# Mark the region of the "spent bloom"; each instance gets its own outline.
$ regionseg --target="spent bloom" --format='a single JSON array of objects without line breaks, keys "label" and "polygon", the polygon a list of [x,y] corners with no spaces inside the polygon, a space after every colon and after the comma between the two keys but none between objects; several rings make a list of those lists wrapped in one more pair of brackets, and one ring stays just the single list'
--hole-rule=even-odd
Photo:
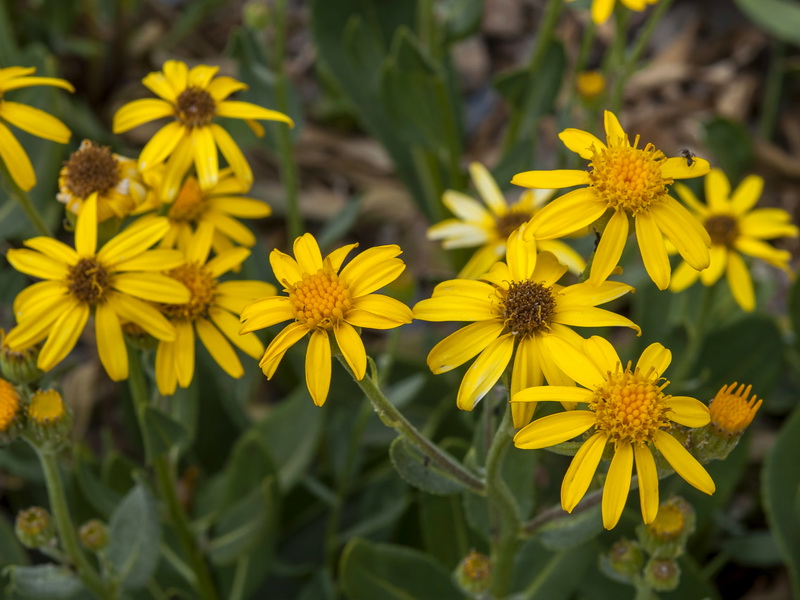
[{"label": "spent bloom", "polygon": [[[489,171],[481,163],[473,162],[469,168],[473,183],[484,204],[463,193],[453,190],[447,190],[442,199],[444,204],[457,218],[447,219],[430,227],[427,232],[430,240],[441,240],[445,249],[480,247],[458,274],[458,278],[475,279],[489,270],[494,263],[504,259],[508,237],[535,214],[551,196],[551,191],[526,190],[515,204],[509,204]],[[538,249],[551,252],[577,275],[585,269],[585,261],[577,252],[565,243],[557,240],[547,240],[540,243]]]},{"label": "spent bloom", "polygon": [[174,340],[160,340],[156,354],[156,383],[162,395],[174,394],[177,385],[185,388],[191,383],[195,368],[195,335],[199,338],[210,354],[223,370],[232,377],[239,379],[245,372],[233,346],[237,347],[250,357],[257,358],[263,354],[264,346],[255,334],[239,335],[239,315],[244,306],[258,298],[275,293],[275,286],[259,281],[217,281],[225,273],[240,266],[250,253],[249,249],[238,247],[227,250],[209,260],[214,229],[210,224],[203,224],[190,239],[184,252],[185,263],[171,269],[165,273],[187,287],[191,296],[189,302],[174,304],[164,303],[158,307],[175,327],[176,333]]},{"label": "spent bloom", "polygon": [[148,302],[181,303],[190,300],[189,291],[180,283],[159,272],[180,265],[184,259],[180,252],[173,250],[149,250],[168,230],[167,220],[162,218],[143,225],[133,225],[112,238],[98,252],[97,247],[97,196],[92,194],[77,219],[74,248],[50,237],[41,236],[24,241],[26,248],[9,250],[6,258],[17,271],[45,280],[28,287],[16,296],[13,307],[18,324],[6,335],[5,342],[12,350],[19,351],[46,339],[37,360],[37,367],[47,372],[64,359],[74,347],[93,312],[99,357],[110,378],[116,382],[128,377],[128,356],[120,322],[134,322],[157,339],[170,340],[176,338],[173,326]]},{"label": "spent bloom", "polygon": [[[162,71],[152,72],[141,81],[160,99],[141,99],[130,102],[121,107],[113,117],[113,133],[122,133],[152,120],[168,117],[174,119],[160,129],[144,147],[139,157],[139,167],[142,172],[166,161],[163,194],[170,201],[178,192],[181,179],[194,162],[201,188],[212,188],[219,180],[218,149],[226,159],[231,169],[248,189],[252,185],[253,177],[249,164],[232,136],[214,120],[220,117],[250,120],[265,120],[280,121],[293,126],[292,120],[282,113],[264,108],[251,103],[226,99],[233,93],[248,88],[245,84],[227,76],[216,76],[219,66],[198,65],[190,69],[182,61],[170,60],[165,63]],[[260,124],[253,123],[255,131],[264,133]]]},{"label": "spent bloom", "polygon": [[330,336],[332,333],[344,359],[358,380],[365,376],[367,361],[366,351],[356,327],[391,329],[412,321],[411,309],[397,300],[374,292],[395,280],[406,267],[397,257],[402,251],[396,244],[370,248],[354,257],[346,266],[342,267],[345,258],[358,244],[352,244],[338,248],[323,258],[317,242],[313,236],[306,233],[294,241],[294,258],[276,249],[270,253],[270,263],[276,278],[283,286],[287,296],[270,296],[251,303],[240,313],[243,323],[240,333],[247,333],[286,321],[292,320],[269,344],[259,364],[266,377],[271,378],[287,349],[310,333],[305,366],[307,388],[315,404],[321,407],[326,401],[330,385],[332,356]]},{"label": "spent bloom", "polygon": [[98,223],[115,217],[121,219],[128,215],[145,200],[146,190],[138,170],[136,161],[111,152],[110,148],[98,145],[88,140],[84,140],[76,151],[72,153],[60,171],[58,200],[66,205],[66,209],[75,215],[79,214],[82,206],[92,194],[97,194],[97,213]]},{"label": "spent bloom", "polygon": [[765,241],[783,237],[798,237],[798,227],[791,223],[791,215],[781,208],[754,208],[762,193],[764,182],[763,178],[753,175],[746,177],[736,189],[731,191],[729,180],[721,170],[713,169],[705,179],[705,193],[707,204],[701,203],[689,188],[676,183],[675,190],[684,202],[692,210],[708,232],[711,239],[710,263],[708,268],[699,272],[684,262],[677,267],[669,290],[676,292],[686,289],[699,279],[706,286],[712,286],[725,274],[734,298],[743,310],[752,311],[755,307],[755,297],[752,280],[741,254],[761,259],[774,266],[786,270],[791,257],[790,252],[773,247]]},{"label": "spent bloom", "polygon": [[554,200],[532,218],[527,233],[538,241],[562,237],[593,224],[609,213],[610,217],[602,233],[591,267],[590,281],[596,285],[604,281],[618,264],[629,234],[629,218],[633,220],[636,236],[646,270],[658,287],[663,290],[669,285],[671,270],[664,235],[692,268],[700,271],[709,265],[710,234],[691,213],[666,192],[675,179],[699,177],[709,172],[709,163],[702,158],[667,157],[650,143],[639,149],[639,136],[632,145],[613,112],[605,111],[606,144],[588,132],[575,129],[566,129],[558,135],[568,148],[590,162],[588,170],[529,171],[515,175],[511,183],[530,188],[563,188],[585,185]]},{"label": "spent bloom", "polygon": [[710,420],[709,409],[695,398],[665,394],[668,383],[662,376],[671,361],[671,352],[656,342],[645,349],[634,368],[631,362],[623,364],[612,345],[605,339],[594,336],[584,342],[583,354],[566,344],[556,358],[560,367],[582,387],[552,386],[531,387],[514,395],[511,402],[561,401],[583,404],[586,408],[553,414],[534,421],[516,434],[514,442],[517,447],[531,449],[553,446],[590,432],[569,466],[562,483],[561,506],[568,512],[572,511],[587,492],[607,445],[615,449],[603,490],[602,513],[604,527],[609,530],[617,524],[628,496],[634,462],[639,481],[639,494],[644,523],[652,523],[659,509],[658,474],[651,446],[655,447],[682,478],[704,493],[711,494],[715,491],[714,482],[703,467],[670,432],[673,423],[693,428],[705,426]]},{"label": "spent bloom", "polygon": [[[626,284],[607,281],[594,287],[587,282],[562,287],[557,282],[567,270],[549,251],[536,255],[533,242],[525,242],[520,231],[509,237],[506,262],[496,263],[490,272],[481,276],[480,281],[460,279],[446,281],[436,286],[430,299],[420,301],[413,309],[415,318],[428,321],[474,321],[441,341],[429,353],[427,364],[435,374],[447,372],[478,356],[463,378],[457,396],[457,406],[463,410],[471,410],[498,381],[514,356],[511,380],[511,394],[528,387],[541,385],[545,379],[552,385],[569,385],[573,383],[556,364],[554,357],[565,346],[582,347],[583,339],[571,327],[625,326],[640,331],[629,319],[596,306],[618,298],[633,289]],[[536,405],[511,405],[515,426],[520,427],[529,422]]]},{"label": "spent bloom", "polygon": [[0,155],[15,183],[26,192],[36,185],[35,173],[30,160],[25,151],[6,124],[10,124],[32,135],[60,143],[68,143],[71,133],[64,123],[42,110],[6,99],[7,92],[21,88],[44,85],[58,87],[74,93],[74,87],[65,80],[57,78],[31,76],[37,69],[15,66],[0,69]]}]

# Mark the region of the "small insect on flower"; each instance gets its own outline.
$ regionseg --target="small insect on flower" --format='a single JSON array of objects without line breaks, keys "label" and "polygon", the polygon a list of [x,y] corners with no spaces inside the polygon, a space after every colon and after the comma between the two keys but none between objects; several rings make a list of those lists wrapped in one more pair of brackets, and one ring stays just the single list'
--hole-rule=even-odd
[{"label": "small insect on flower", "polygon": [[681,152],[681,156],[685,158],[687,162],[687,166],[691,167],[694,164],[695,160],[694,160],[696,155],[688,149],[684,148]]}]

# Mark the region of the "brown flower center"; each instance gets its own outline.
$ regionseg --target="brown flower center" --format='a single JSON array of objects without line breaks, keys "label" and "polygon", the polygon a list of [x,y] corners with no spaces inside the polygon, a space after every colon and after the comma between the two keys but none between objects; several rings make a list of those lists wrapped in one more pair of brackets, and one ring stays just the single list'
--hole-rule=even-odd
[{"label": "brown flower center", "polygon": [[103,265],[94,257],[86,257],[79,260],[75,265],[70,268],[67,278],[68,289],[81,302],[93,305],[100,303],[111,286],[111,278],[109,273]]},{"label": "brown flower center", "polygon": [[211,121],[216,111],[216,103],[210,94],[205,90],[195,87],[187,87],[178,97],[176,101],[176,116],[186,126],[190,128],[208,125]]},{"label": "brown flower center", "polygon": [[496,219],[495,228],[498,238],[505,240],[517,229],[529,220],[533,216],[529,213],[516,210],[511,210],[504,215]]},{"label": "brown flower center", "polygon": [[118,166],[110,148],[97,145],[90,141],[84,140],[78,150],[73,152],[65,164],[65,173],[66,186],[73,195],[82,199],[88,198],[92,193],[97,192],[101,195],[115,187],[120,181]]},{"label": "brown flower center", "polygon": [[731,248],[736,240],[739,236],[739,228],[735,218],[727,215],[714,215],[705,220],[704,226],[707,230],[712,241],[712,244]]},{"label": "brown flower center", "polygon": [[497,290],[505,295],[503,302],[503,317],[506,330],[515,335],[522,336],[530,336],[550,329],[550,322],[555,312],[556,302],[550,288],[531,281],[524,281],[520,282],[511,282],[507,291],[503,290]]},{"label": "brown flower center", "polygon": [[191,294],[191,300],[184,304],[161,304],[160,309],[169,318],[194,321],[199,318],[207,318],[215,296],[217,281],[205,267],[197,263],[188,263],[168,271],[167,275],[183,283],[189,290]]},{"label": "brown flower center", "polygon": [[198,219],[207,209],[207,200],[196,178],[191,176],[185,181],[176,199],[171,206],[168,213],[168,218],[173,221],[178,222],[188,222],[195,223]]}]

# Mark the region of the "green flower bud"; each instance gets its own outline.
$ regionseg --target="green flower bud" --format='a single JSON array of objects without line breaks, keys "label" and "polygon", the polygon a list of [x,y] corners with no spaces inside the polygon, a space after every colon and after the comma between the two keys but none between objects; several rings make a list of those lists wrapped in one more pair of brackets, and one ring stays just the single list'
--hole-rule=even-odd
[{"label": "green flower bud", "polygon": [[5,344],[5,332],[0,328],[0,372],[10,381],[17,384],[22,384],[31,383],[39,379],[44,374],[36,365],[40,348],[40,344],[21,350],[13,350]]},{"label": "green flower bud", "polygon": [[49,512],[42,507],[34,506],[19,512],[16,519],[15,526],[15,531],[18,539],[25,547],[34,549],[49,545],[54,537],[54,531],[51,518]]},{"label": "green flower bud", "polygon": [[675,560],[668,558],[652,558],[646,565],[644,573],[645,580],[651,589],[658,592],[674,590],[678,585],[680,580],[680,570],[679,566]]},{"label": "green flower bud", "polygon": [[628,583],[632,582],[639,574],[644,564],[645,556],[638,542],[625,538],[623,538],[614,543],[607,554],[601,556],[601,566],[606,574],[616,580]]},{"label": "green flower bud", "polygon": [[687,501],[679,497],[673,497],[661,504],[656,517],[652,523],[638,525],[637,530],[637,535],[643,547],[652,557],[671,558],[676,558],[684,553],[687,539],[695,530],[696,517],[693,509]]},{"label": "green flower bud", "polygon": [[88,550],[96,553],[102,551],[108,545],[108,533],[106,525],[98,519],[93,519],[81,525],[78,531],[79,538],[83,546]]},{"label": "green flower bud", "polygon": [[490,581],[491,569],[491,565],[489,557],[472,550],[460,563],[456,568],[455,577],[460,587],[466,592],[474,595],[481,594],[488,588]]},{"label": "green flower bud", "polygon": [[64,401],[60,393],[52,389],[46,390],[37,390],[32,396],[27,409],[27,421],[26,426],[29,439],[34,443],[43,446],[57,447],[68,439],[72,424],[73,416],[71,409]]}]

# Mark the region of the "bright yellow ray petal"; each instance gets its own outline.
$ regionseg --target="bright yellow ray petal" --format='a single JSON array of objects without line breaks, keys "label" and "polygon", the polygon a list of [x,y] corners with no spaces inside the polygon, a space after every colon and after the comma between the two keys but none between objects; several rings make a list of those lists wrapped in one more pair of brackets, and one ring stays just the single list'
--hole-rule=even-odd
[{"label": "bright yellow ray petal", "polygon": [[681,205],[671,197],[665,197],[663,202],[653,205],[651,212],[660,230],[674,245],[683,258],[698,270],[706,268],[709,261],[708,252],[711,242],[708,232],[702,224]]},{"label": "bright yellow ray petal", "polygon": [[679,424],[689,427],[702,427],[710,422],[710,414],[709,409],[705,404],[694,398],[686,396],[672,396],[667,400],[666,404],[669,410],[667,414],[667,418]]},{"label": "bright yellow ray petal", "polygon": [[128,355],[119,318],[115,312],[113,303],[106,302],[97,305],[95,312],[95,327],[98,355],[103,366],[112,381],[121,381],[128,378]]},{"label": "bright yellow ray petal", "polygon": [[175,60],[167,60],[164,64],[162,68],[164,74],[177,93],[184,91],[188,84],[188,68],[185,62]]},{"label": "bright yellow ray petal", "polygon": [[641,329],[629,319],[616,313],[596,307],[585,306],[565,309],[558,309],[552,318],[552,322],[571,326],[588,327],[621,326],[633,329],[637,332],[637,336],[641,335]]},{"label": "bright yellow ray petal", "polygon": [[175,115],[175,109],[170,103],[163,100],[150,98],[135,100],[124,105],[116,112],[113,118],[112,131],[116,134],[123,133],[145,123],[161,118]]},{"label": "bright yellow ray petal", "polygon": [[203,65],[198,65],[189,70],[188,77],[188,84],[205,90],[213,78],[219,70],[219,66]]},{"label": "bright yellow ray petal", "polygon": [[209,127],[217,146],[236,175],[237,178],[248,188],[252,185],[253,179],[252,171],[244,155],[235,141],[226,130],[216,124],[212,123]]},{"label": "bright yellow ray petal", "polygon": [[523,241],[521,231],[517,230],[509,236],[506,248],[506,262],[513,280],[517,282],[527,280],[533,275],[537,265],[537,260],[536,241]]},{"label": "bright yellow ray petal", "polygon": [[97,248],[97,214],[98,192],[93,192],[84,204],[78,217],[75,232],[75,248],[79,256],[84,257],[93,256]]},{"label": "bright yellow ray petal", "polygon": [[644,374],[651,374],[650,376],[655,379],[660,378],[669,366],[672,359],[672,352],[657,341],[645,348],[636,364],[635,368]]},{"label": "bright yellow ray petal", "polygon": [[202,189],[207,190],[212,188],[217,184],[219,171],[217,147],[215,143],[215,138],[209,127],[196,127],[191,132],[193,148],[193,160],[196,168],[198,181]]},{"label": "bright yellow ray petal", "polygon": [[686,205],[701,218],[708,216],[709,211],[707,206],[699,201],[690,188],[684,184],[680,183],[675,183],[672,188]]},{"label": "bright yellow ray petal", "polygon": [[618,522],[624,508],[630,488],[633,460],[633,450],[630,443],[619,443],[617,447],[609,469],[603,492],[602,507],[603,524],[605,529],[613,529]]},{"label": "bright yellow ray petal", "polygon": [[29,320],[28,313],[35,313],[41,310],[50,310],[54,304],[61,303],[65,299],[69,292],[65,281],[56,280],[54,281],[43,281],[32,284],[24,289],[14,298],[13,305],[13,311],[18,321],[23,320]]},{"label": "bright yellow ray petal", "polygon": [[[545,378],[540,364],[536,359],[535,346],[535,338],[526,337],[518,341],[515,353],[511,381],[510,392],[511,396],[527,388],[542,386]],[[532,419],[536,406],[536,402],[512,402],[510,406],[514,428],[520,428],[528,424]]]},{"label": "bright yellow ray petal", "polygon": [[115,270],[120,272],[125,271],[162,271],[169,270],[181,265],[187,261],[184,256],[179,250],[161,249],[156,249],[143,252],[127,260],[118,262],[115,266]]},{"label": "bright yellow ray petal", "polygon": [[151,72],[141,80],[144,86],[163,99],[173,104],[177,98],[177,94],[168,81],[162,72]]},{"label": "bright yellow ray petal", "polygon": [[3,92],[34,86],[44,85],[58,87],[73,93],[75,90],[71,83],[63,79],[50,77],[20,77],[18,76],[6,81],[2,85]]},{"label": "bright yellow ray petal", "polygon": [[707,176],[704,182],[706,201],[712,213],[721,214],[732,213],[732,206],[729,201],[731,191],[729,181],[724,172],[720,169],[713,169]]},{"label": "bright yellow ray petal", "polygon": [[288,348],[293,345],[308,333],[309,329],[306,325],[294,322],[289,324],[280,332],[275,337],[269,345],[259,363],[259,367],[263,368],[277,358],[281,358]]},{"label": "bright yellow ray petal", "polygon": [[205,268],[213,277],[217,277],[237,267],[250,256],[250,249],[239,247],[235,247],[215,257],[206,263]]},{"label": "bright yellow ray petal", "polygon": [[588,132],[572,128],[568,128],[561,132],[558,136],[567,148],[573,152],[577,153],[580,157],[587,160],[591,160],[593,156],[593,150],[601,151],[606,149],[606,145],[594,135]]},{"label": "bright yellow ray petal", "polygon": [[735,252],[728,252],[728,266],[726,274],[728,283],[735,300],[743,310],[750,312],[754,310],[756,303],[752,280],[746,265],[740,256]]},{"label": "bright yellow ray petal", "polygon": [[288,255],[276,249],[274,249],[270,254],[269,258],[272,269],[278,282],[282,283],[294,284],[302,280],[303,273],[300,268],[295,259]]},{"label": "bright yellow ray petal", "polygon": [[329,391],[331,376],[331,351],[327,331],[318,329],[313,331],[310,337],[306,357],[305,372],[307,386],[315,406],[324,406]]},{"label": "bright yellow ray petal", "polygon": [[220,102],[235,92],[248,89],[246,84],[228,76],[221,76],[213,79],[205,89],[212,97],[215,101]]},{"label": "bright yellow ray petal", "polygon": [[612,344],[604,338],[599,336],[593,336],[583,342],[583,350],[589,358],[597,367],[600,372],[606,374],[610,372],[614,372],[621,363],[619,356]]},{"label": "bright yellow ray petal", "polygon": [[[532,347],[535,361],[541,366],[544,377],[549,386],[574,386],[575,382],[557,366],[546,345],[542,341],[545,336],[536,336]],[[566,401],[562,401],[562,405],[568,409],[574,408],[574,404]],[[568,330],[565,326],[563,329]]]},{"label": "bright yellow ray petal", "polygon": [[596,191],[592,188],[581,188],[570,192],[556,199],[546,206],[533,217],[526,228],[526,235],[532,235],[538,240],[543,240],[563,237],[591,225],[605,213],[607,204],[600,199]]},{"label": "bright yellow ray petal", "polygon": [[49,371],[66,357],[76,344],[89,318],[89,306],[80,302],[75,302],[63,311],[53,324],[47,339],[38,357],[37,366],[43,371]]},{"label": "bright yellow ray petal", "polygon": [[475,406],[495,384],[505,370],[511,358],[514,347],[514,335],[506,334],[490,343],[478,357],[465,374],[458,391],[457,400],[457,406],[463,410],[472,410]]},{"label": "bright yellow ray petal", "polygon": [[32,165],[25,151],[8,127],[0,122],[0,156],[8,169],[15,183],[24,191],[28,191],[34,187],[36,183],[36,176]]},{"label": "bright yellow ray petal", "polygon": [[734,191],[730,199],[730,203],[734,213],[738,215],[743,215],[755,206],[761,196],[763,191],[764,181],[762,177],[755,175],[749,175],[743,179],[739,185]]},{"label": "bright yellow ray petal", "polygon": [[611,146],[629,146],[630,144],[628,137],[615,114],[608,110],[604,110],[604,127],[608,145]]},{"label": "bright yellow ray petal", "polygon": [[739,219],[739,229],[741,236],[751,237],[761,239],[772,239],[782,237],[797,237],[800,232],[797,226],[790,223],[791,216],[785,210],[777,208],[767,208],[763,209],[757,209]]},{"label": "bright yellow ray petal", "polygon": [[[248,320],[247,326],[243,328],[242,333],[244,333],[272,325],[294,317],[294,313],[290,299],[285,296],[270,296],[252,302],[245,306],[240,315],[242,321]],[[267,321],[269,325],[262,324],[257,326],[252,320]]]},{"label": "bright yellow ray petal", "polygon": [[647,273],[660,290],[665,290],[668,286],[670,281],[671,269],[668,256],[662,235],[653,217],[647,212],[640,212],[635,218],[636,236],[642,258]]},{"label": "bright yellow ray petal", "polygon": [[458,274],[458,278],[469,279],[475,279],[484,275],[492,266],[496,262],[503,259],[505,249],[505,245],[501,243],[489,243],[476,251]]},{"label": "bright yellow ray petal", "polygon": [[451,370],[463,364],[484,350],[489,344],[500,336],[503,330],[503,324],[495,321],[480,321],[466,326],[449,335],[439,342],[430,352],[427,359],[428,368],[435,374],[440,374]]},{"label": "bright yellow ray petal", "polygon": [[[249,303],[249,301],[276,295],[276,288],[271,284],[260,281],[240,281],[231,281],[221,282],[217,284],[216,290],[218,294],[237,297]],[[241,309],[235,312],[241,312]]]},{"label": "bright yellow ray petal", "polygon": [[496,314],[493,310],[492,304],[488,300],[479,300],[463,296],[451,297],[445,297],[439,296],[418,302],[413,308],[414,318],[429,321],[483,321],[490,320],[494,321],[502,319],[502,315]]},{"label": "bright yellow ray petal", "polygon": [[28,275],[48,280],[65,280],[68,274],[68,269],[67,265],[36,251],[25,249],[11,249],[6,253],[6,258],[11,265],[17,270]]},{"label": "bright yellow ray petal", "polygon": [[301,271],[309,274],[313,274],[324,267],[321,252],[315,238],[310,234],[306,233],[294,240],[293,249],[293,254],[299,265]]},{"label": "bright yellow ray petal", "polygon": [[635,290],[632,286],[620,282],[610,281],[605,281],[599,285],[595,286],[588,282],[584,282],[571,285],[562,289],[556,300],[558,309],[585,306],[594,306],[608,302],[618,298]]},{"label": "bright yellow ray petal", "polygon": [[611,15],[613,11],[615,0],[593,0],[591,8],[591,14],[593,22],[598,25],[605,23]]},{"label": "bright yellow ray petal", "polygon": [[272,212],[272,208],[265,202],[251,198],[231,196],[215,196],[209,201],[209,208],[240,218],[261,218],[268,217]]},{"label": "bright yellow ray petal", "polygon": [[657,448],[679,476],[700,491],[710,495],[714,493],[716,487],[711,477],[703,467],[686,449],[682,444],[665,431],[657,430],[654,434],[654,442]]},{"label": "bright yellow ray petal", "polygon": [[688,165],[687,159],[683,157],[674,157],[665,159],[660,168],[662,178],[675,180],[680,179],[686,179],[699,177],[708,174],[711,169],[708,161],[702,158],[696,157],[692,158],[692,165]]},{"label": "bright yellow ray petal", "polygon": [[485,166],[477,162],[472,162],[469,166],[469,170],[472,181],[480,196],[495,216],[501,216],[507,212],[508,208],[505,198],[495,180]]},{"label": "bright yellow ray petal", "polygon": [[561,370],[572,379],[588,389],[592,389],[604,381],[604,375],[590,359],[583,352],[578,350],[565,340],[557,336],[551,335],[541,337],[545,350]]},{"label": "bright yellow ray petal", "polygon": [[559,240],[541,240],[537,242],[539,251],[543,252],[547,251],[555,255],[559,262],[566,266],[573,274],[579,275],[586,269],[586,262],[583,258],[577,251],[567,244]]},{"label": "bright yellow ray petal", "polygon": [[51,331],[55,322],[77,302],[70,298],[65,301],[55,302],[51,305],[52,309],[35,314],[30,318],[21,321],[7,333],[4,339],[4,343],[13,350],[21,350],[29,347],[39,342],[46,337]]},{"label": "bright yellow ray petal", "polygon": [[377,329],[391,329],[411,322],[413,318],[412,310],[398,300],[379,294],[372,294],[354,299],[353,307],[345,316],[346,321],[355,326]]},{"label": "bright yellow ray petal", "polygon": [[[495,290],[492,286],[482,281],[459,279],[453,279],[444,281],[436,285],[433,291],[433,298],[450,298],[451,302],[456,297],[484,301],[492,297]],[[510,271],[506,270],[507,279],[512,279]]]},{"label": "bright yellow ray petal", "polygon": [[277,111],[263,108],[257,105],[248,102],[238,101],[223,101],[218,104],[216,112],[217,116],[230,118],[243,119],[265,120],[274,121],[285,123],[291,127],[294,127],[294,122],[289,116]]},{"label": "bright yellow ray petal", "polygon": [[[669,288],[673,292],[680,292],[686,289],[696,282],[701,273],[685,262],[681,262],[672,275]],[[711,264],[713,264],[713,252],[712,250],[711,259]]]},{"label": "bright yellow ray petal", "polygon": [[519,173],[514,176],[511,181],[512,184],[527,188],[540,189],[558,189],[571,187],[579,185],[585,185],[590,182],[589,175],[585,170],[536,170]]},{"label": "bright yellow ray petal", "polygon": [[713,245],[710,250],[709,254],[710,258],[710,262],[709,267],[699,273],[699,277],[703,285],[710,286],[717,282],[722,276],[727,269],[729,252],[726,246],[718,245]]},{"label": "bright yellow ray petal", "polygon": [[180,387],[185,388],[190,385],[194,374],[195,366],[195,338],[193,326],[191,322],[184,320],[179,320],[174,323],[176,332],[176,336],[174,346],[174,367],[176,371],[177,380]]},{"label": "bright yellow ray petal", "polygon": [[324,263],[329,263],[335,272],[339,271],[347,255],[354,249],[358,247],[358,243],[353,243],[338,248],[329,253],[324,259]]},{"label": "bright yellow ray petal", "polygon": [[599,431],[583,443],[571,462],[565,474],[561,488],[561,503],[564,510],[571,513],[583,497],[590,486],[608,440],[608,434]]},{"label": "bright yellow ray petal", "polygon": [[161,187],[162,199],[167,202],[173,201],[177,196],[180,190],[184,177],[191,167],[193,158],[191,137],[184,135],[179,140],[167,162]]},{"label": "bright yellow ray petal", "polygon": [[628,238],[629,228],[627,213],[623,210],[616,210],[611,217],[603,233],[596,250],[591,269],[590,284],[597,286],[604,282],[618,264]]},{"label": "bright yellow ray petal", "polygon": [[641,510],[644,523],[649,525],[656,517],[659,506],[659,492],[658,473],[654,458],[648,446],[637,444],[633,446],[637,475],[639,483],[639,491]]},{"label": "bright yellow ray petal", "polygon": [[143,171],[164,162],[188,133],[185,127],[178,122],[171,122],[160,129],[150,140],[145,146],[139,157],[139,169]]},{"label": "bright yellow ray petal", "polygon": [[111,305],[118,316],[125,322],[134,323],[158,340],[175,341],[175,330],[173,325],[153,306],[136,298],[110,291],[106,302]]},{"label": "bright yellow ray petal", "polygon": [[212,321],[225,336],[237,347],[250,357],[257,358],[261,357],[264,353],[265,349],[258,337],[253,334],[239,335],[240,325],[238,319],[228,311],[214,307],[209,310],[209,315]]},{"label": "bright yellow ray petal", "polygon": [[595,425],[596,417],[594,412],[585,410],[572,410],[545,416],[534,421],[519,431],[514,438],[515,447],[526,449],[537,449],[544,448],[565,442],[582,434]]},{"label": "bright yellow ray petal", "polygon": [[3,100],[0,106],[0,116],[20,129],[38,137],[64,144],[68,142],[71,136],[71,131],[62,121],[39,109],[19,103]]},{"label": "bright yellow ray petal", "polygon": [[336,341],[347,363],[350,366],[357,380],[362,380],[366,372],[367,358],[365,348],[360,336],[352,326],[346,322],[340,321],[334,328],[334,333]]},{"label": "bright yellow ray petal", "polygon": [[104,264],[111,265],[137,257],[159,241],[169,229],[169,221],[165,216],[135,223],[113,238],[101,248],[97,255]]},{"label": "bright yellow ray petal", "polygon": [[544,386],[531,387],[520,391],[512,396],[511,402],[531,402],[550,401],[561,402],[588,403],[591,399],[594,393],[589,390],[573,386],[557,386],[550,385]]},{"label": "bright yellow ray petal", "polygon": [[70,266],[74,266],[78,262],[79,258],[77,252],[69,246],[53,238],[43,236],[39,236],[24,241],[23,244],[28,247],[38,251],[47,256],[61,263],[65,263]]},{"label": "bright yellow ray petal", "polygon": [[120,292],[145,300],[164,303],[181,304],[189,301],[191,297],[189,290],[181,283],[165,275],[147,272],[128,272],[117,274],[114,279],[114,288]]},{"label": "bright yellow ray petal", "polygon": [[177,371],[175,365],[175,342],[160,341],[156,352],[155,365],[156,382],[160,394],[167,396],[174,394],[177,387]]},{"label": "bright yellow ray petal", "polygon": [[453,190],[446,190],[443,195],[442,200],[445,205],[457,218],[456,222],[463,221],[469,223],[478,224],[486,227],[490,227],[494,221],[492,214],[479,202],[473,198],[461,192]]},{"label": "bright yellow ray petal", "polygon": [[761,259],[778,268],[786,269],[792,254],[785,250],[780,250],[760,240],[741,236],[734,242],[735,249],[744,254]]}]

